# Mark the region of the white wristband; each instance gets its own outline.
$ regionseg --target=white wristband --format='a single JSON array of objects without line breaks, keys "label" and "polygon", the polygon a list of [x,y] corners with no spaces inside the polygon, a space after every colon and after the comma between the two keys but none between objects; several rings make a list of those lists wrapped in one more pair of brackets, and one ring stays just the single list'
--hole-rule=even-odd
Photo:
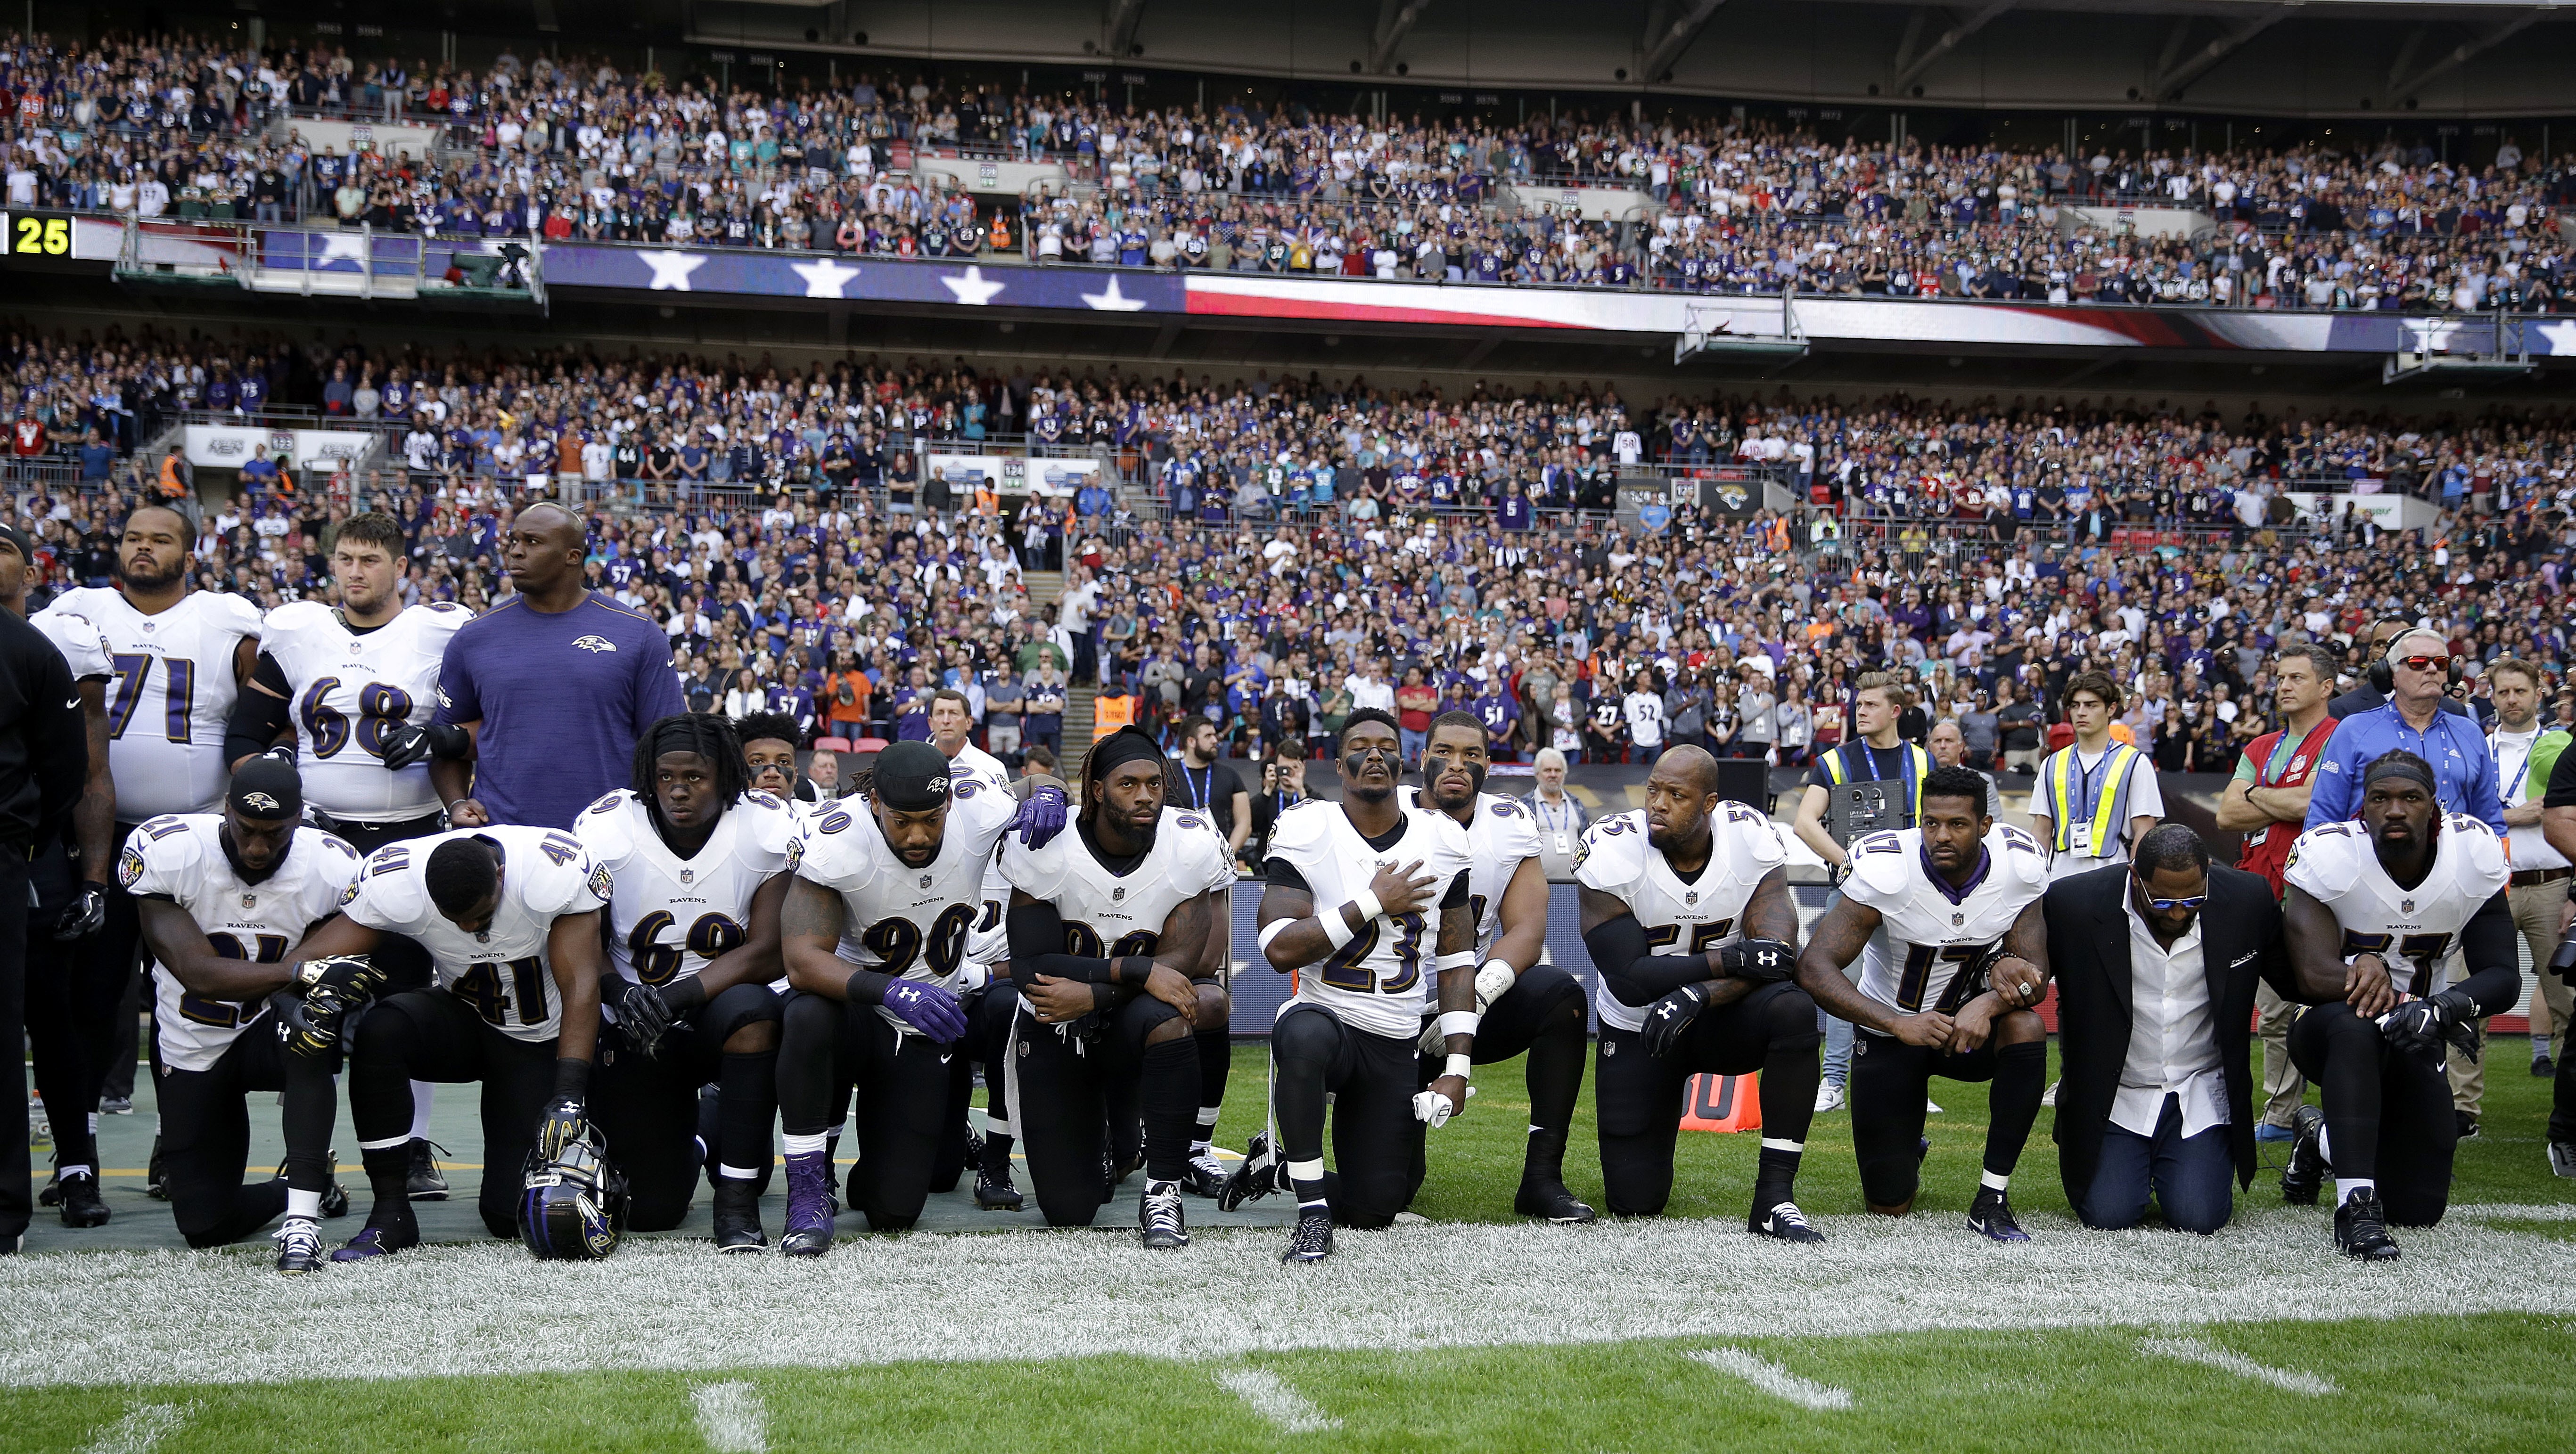
[{"label": "white wristband", "polygon": [[1357,934],[1348,924],[1340,907],[1321,912],[1317,918],[1332,948],[1337,950],[1347,945]]},{"label": "white wristband", "polygon": [[1266,957],[1273,941],[1292,927],[1297,921],[1283,918],[1275,921],[1261,928],[1256,935],[1256,942]]},{"label": "white wristband", "polygon": [[1448,970],[1471,967],[1476,964],[1475,953],[1471,948],[1453,953],[1436,955],[1433,961],[1435,971],[1444,973]]},{"label": "white wristband", "polygon": [[1377,918],[1383,913],[1383,903],[1374,892],[1364,888],[1351,902],[1351,906],[1359,911],[1359,916],[1363,922]]},{"label": "white wristband", "polygon": [[1463,1054],[1451,1054],[1446,1057],[1445,1063],[1444,1076],[1453,1076],[1463,1079],[1469,1078],[1472,1065],[1471,1056]]},{"label": "white wristband", "polygon": [[1450,1010],[1439,1013],[1437,1024],[1438,1033],[1443,1037],[1462,1034],[1472,1037],[1477,1034],[1480,1021],[1479,1013],[1472,1010]]}]

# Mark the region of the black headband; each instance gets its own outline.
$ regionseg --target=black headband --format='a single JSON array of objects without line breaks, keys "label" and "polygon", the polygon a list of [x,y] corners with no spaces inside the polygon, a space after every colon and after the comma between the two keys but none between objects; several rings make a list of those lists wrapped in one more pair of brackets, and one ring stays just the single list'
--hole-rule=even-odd
[{"label": "black headband", "polygon": [[2396,752],[2390,752],[2373,759],[2364,771],[2363,784],[2365,790],[2372,782],[2389,777],[2401,777],[2417,782],[2438,798],[2439,788],[2430,770],[2419,761],[2413,760]]},{"label": "black headband", "polygon": [[1095,745],[1086,760],[1084,776],[1087,781],[1103,780],[1118,767],[1132,761],[1147,760],[1159,765],[1166,759],[1163,751],[1149,734],[1131,725],[1122,727]]}]

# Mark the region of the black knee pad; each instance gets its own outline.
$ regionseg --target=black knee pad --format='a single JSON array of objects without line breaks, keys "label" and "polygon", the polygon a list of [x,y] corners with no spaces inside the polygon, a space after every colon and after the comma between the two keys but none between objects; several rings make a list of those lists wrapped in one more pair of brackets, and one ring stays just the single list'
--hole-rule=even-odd
[{"label": "black knee pad", "polygon": [[826,1040],[837,1033],[840,1023],[851,1011],[846,1003],[807,993],[791,998],[780,1013],[782,1035],[795,1034],[801,1038],[809,1035]]},{"label": "black knee pad", "polygon": [[782,1014],[778,996],[765,985],[744,983],[732,986],[715,996],[694,1018],[709,1048],[720,1051],[733,1034],[752,1024],[781,1022]]},{"label": "black knee pad", "polygon": [[1113,1025],[1120,1040],[1130,1053],[1141,1054],[1147,1047],[1148,1037],[1162,1025],[1179,1019],[1179,1012],[1166,1002],[1148,995],[1139,994],[1114,1012]]},{"label": "black knee pad", "polygon": [[1276,1024],[1272,1038],[1272,1054],[1274,1061],[1284,1064],[1294,1061],[1328,1064],[1340,1049],[1340,1028],[1329,1015],[1309,1010],[1300,1010],[1285,1015]]},{"label": "black knee pad", "polygon": [[1822,1033],[1817,1024],[1817,1008],[1813,999],[1803,990],[1790,985],[1772,994],[1763,1006],[1763,1022],[1773,1049],[1811,1049],[1821,1043]]}]

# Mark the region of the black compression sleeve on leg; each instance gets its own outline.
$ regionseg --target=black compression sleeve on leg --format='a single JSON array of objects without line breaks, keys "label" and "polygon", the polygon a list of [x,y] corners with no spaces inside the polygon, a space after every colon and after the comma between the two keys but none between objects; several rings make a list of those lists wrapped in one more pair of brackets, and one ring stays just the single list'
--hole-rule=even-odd
[{"label": "black compression sleeve on leg", "polygon": [[1216,1114],[1221,1107],[1230,1074],[1231,1056],[1231,1036],[1229,1027],[1220,1027],[1196,1031],[1193,1041],[1199,1055],[1199,1070],[1194,1141],[1206,1141],[1212,1138]]},{"label": "black compression sleeve on leg", "polygon": [[1198,1076],[1198,1048],[1193,1038],[1186,1036],[1146,1046],[1140,1059],[1139,1086],[1143,1124],[1143,1150],[1148,1178],[1157,1181],[1177,1181],[1186,1173],[1197,1108]]},{"label": "black compression sleeve on leg", "polygon": [[2044,1040],[2001,1046],[1995,1056],[1995,1071],[1989,1087],[1990,1121],[1982,1170],[2005,1177],[2012,1173],[2037,1118],[2045,1091],[2047,1055]]},{"label": "black compression sleeve on leg", "polygon": [[282,1125],[286,1146],[285,1169],[288,1185],[295,1190],[321,1192],[329,1188],[332,1133],[336,1117],[338,1090],[333,1073],[337,1058],[317,1059],[290,1053],[281,1056],[284,1066]]},{"label": "black compression sleeve on leg", "polygon": [[[1283,1179],[1287,1162],[1321,1162],[1324,1154],[1326,1092],[1338,1041],[1337,1025],[1328,1014],[1300,1008],[1282,1017],[1275,1025],[1272,1044],[1273,1078],[1272,1109],[1278,1126]],[[1301,1202],[1325,1199],[1325,1191],[1319,1183],[1292,1183]]]},{"label": "black compression sleeve on leg", "polygon": [[2313,1007],[2294,1024],[2289,1037],[2295,1064],[2320,1087],[2332,1174],[2344,1180],[2375,1179],[2383,1100],[2383,1040],[2377,1025],[2356,1015],[2343,1003]]},{"label": "black compression sleeve on leg", "polygon": [[778,1051],[723,1054],[719,1070],[718,1140],[714,1149],[718,1166],[761,1173],[768,1171],[772,1157],[770,1129],[776,1117]]},{"label": "black compression sleeve on leg", "polygon": [[799,995],[789,1002],[783,1014],[781,1049],[774,1076],[783,1133],[791,1135],[822,1134],[839,1128],[850,1093],[837,1064],[840,1037],[847,1013],[842,1006],[819,996]]},{"label": "black compression sleeve on leg", "polygon": [[1588,1047],[1584,1001],[1579,985],[1550,1009],[1525,1056],[1525,1082],[1531,1101],[1529,1138],[1525,1151],[1524,1179],[1561,1184],[1563,1160],[1575,1108],[1579,1099]]},{"label": "black compression sleeve on leg", "polygon": [[1644,1006],[1677,988],[1718,978],[1705,955],[1651,955],[1645,930],[1631,914],[1622,914],[1594,927],[1583,936],[1585,946],[1601,975],[1604,988],[1626,1005]]}]

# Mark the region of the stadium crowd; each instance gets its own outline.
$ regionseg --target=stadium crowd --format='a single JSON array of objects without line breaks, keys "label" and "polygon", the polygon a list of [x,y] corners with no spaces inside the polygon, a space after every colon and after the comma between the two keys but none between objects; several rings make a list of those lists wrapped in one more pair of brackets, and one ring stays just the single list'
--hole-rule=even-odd
[{"label": "stadium crowd", "polygon": [[[251,54],[184,37],[60,47],[12,35],[0,62],[0,160],[10,204],[181,218],[336,221],[457,237],[581,238],[935,257],[1004,253],[1102,264],[1596,287],[2417,311],[2562,310],[2571,259],[2559,218],[2573,184],[2567,160],[2530,155],[2508,136],[2488,165],[2468,166],[2393,139],[2346,149],[2035,152],[1834,138],[1755,122],[1552,115],[1512,124],[1330,115],[1292,107],[1145,108],[947,84],[933,76],[776,90],[628,73],[602,59],[499,56],[480,70],[372,59],[320,44]],[[1071,182],[1018,207],[978,200],[915,159],[931,154],[1057,162]],[[429,162],[308,145],[296,121],[328,116],[443,122],[446,142]],[[2134,236],[2066,206],[2172,206],[2212,222],[2191,236]],[[1605,188],[1636,195],[1617,221],[1519,201],[1512,184]]]}]

